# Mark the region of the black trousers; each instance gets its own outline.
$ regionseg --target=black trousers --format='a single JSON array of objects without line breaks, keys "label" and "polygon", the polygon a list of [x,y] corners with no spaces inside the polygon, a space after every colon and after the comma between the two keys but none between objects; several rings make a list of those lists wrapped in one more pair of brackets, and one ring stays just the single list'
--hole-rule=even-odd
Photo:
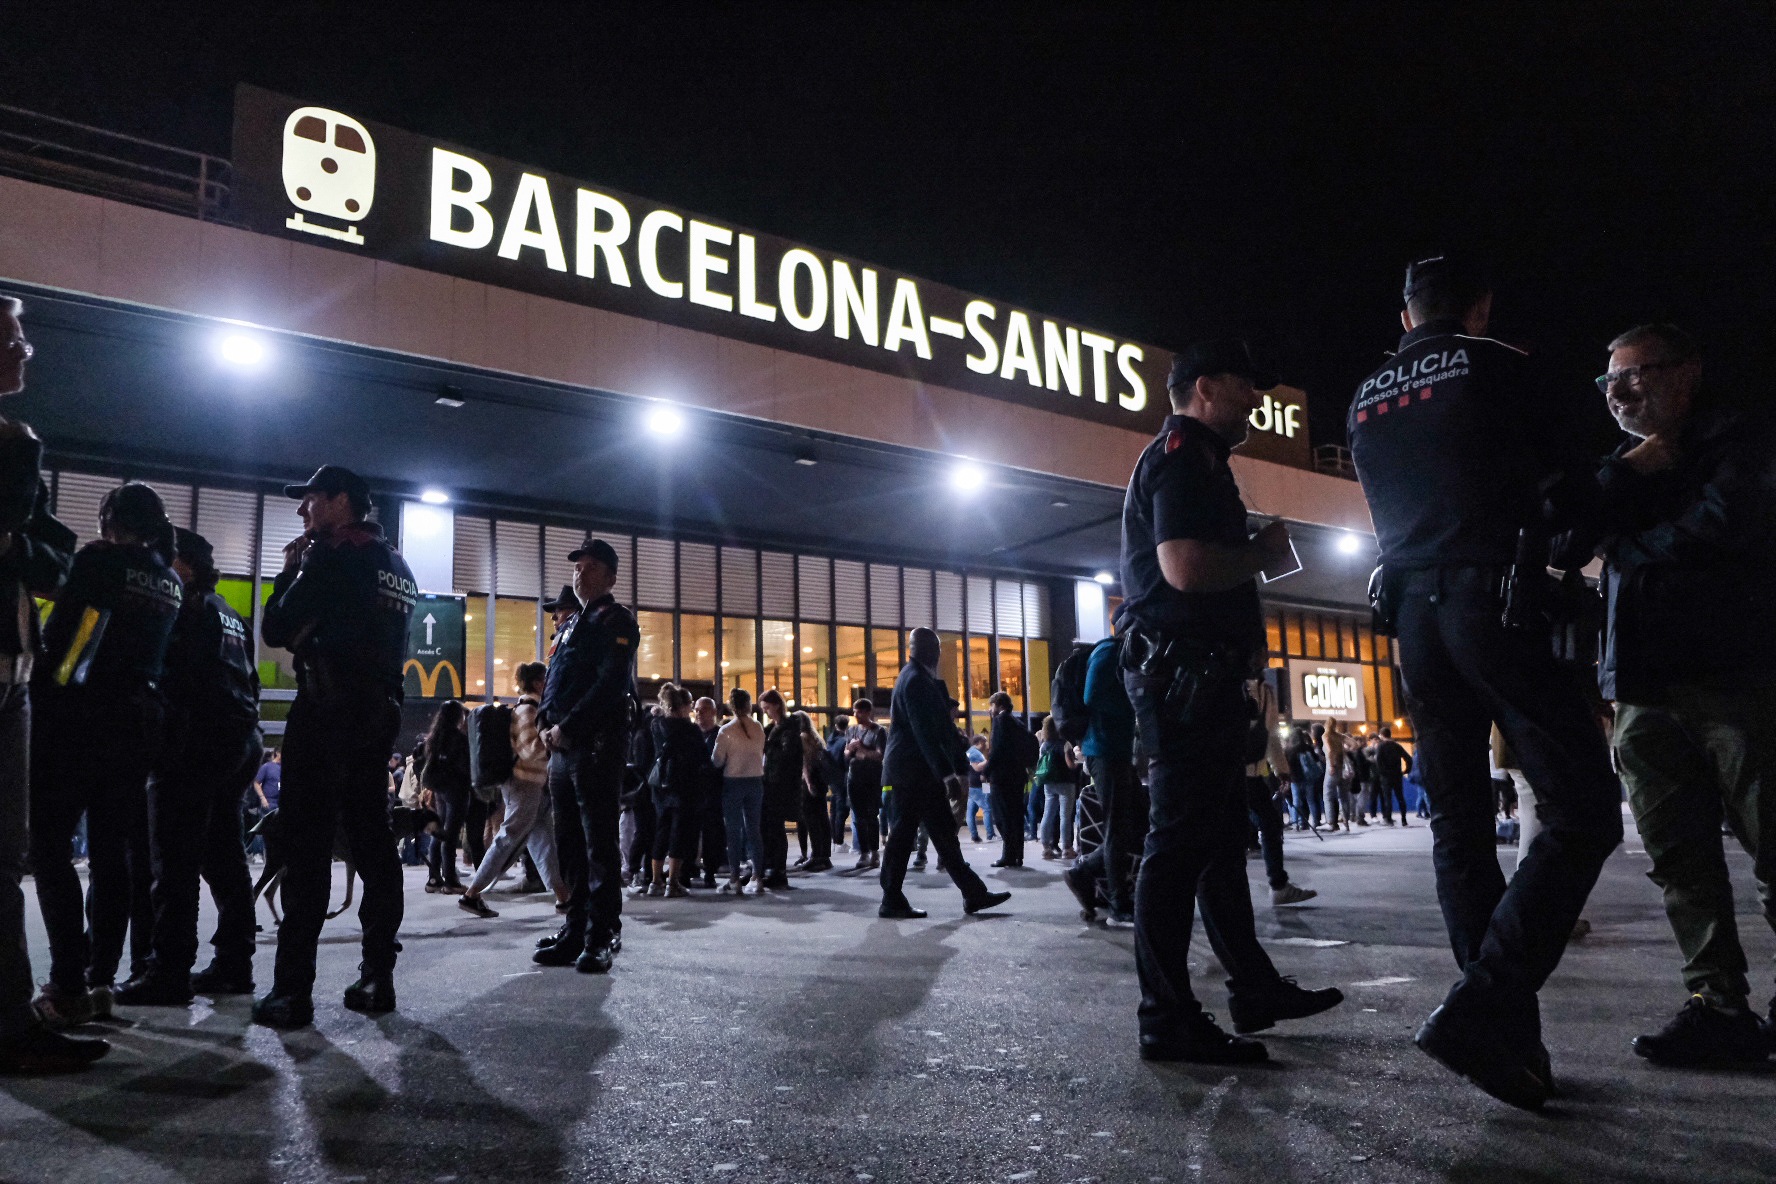
[{"label": "black trousers", "polygon": [[847,786],[856,851],[861,855],[876,853],[880,846],[879,817],[881,802],[880,763],[872,761],[853,761],[848,773]]},{"label": "black trousers", "polygon": [[0,684],[0,1041],[16,1039],[26,1033],[33,1023],[30,1007],[33,985],[26,935],[25,899],[21,886],[28,845],[30,697],[27,683]]},{"label": "black trousers", "polygon": [[1269,886],[1274,890],[1290,883],[1285,868],[1283,849],[1283,818],[1269,782],[1262,777],[1247,777],[1246,782],[1246,796],[1249,821],[1258,832],[1261,851],[1266,868]]},{"label": "black trousers", "polygon": [[468,812],[468,805],[473,795],[466,786],[453,789],[436,791],[434,798],[440,819],[438,834],[434,836],[429,856],[430,879],[446,885],[461,886],[460,870],[458,866],[462,832]]},{"label": "black trousers", "polygon": [[705,788],[699,807],[701,875],[713,878],[726,861],[726,832],[721,800],[721,783],[719,777],[713,777]]},{"label": "black trousers", "polygon": [[1137,778],[1133,762],[1128,760],[1094,757],[1088,759],[1089,770],[1103,807],[1105,817],[1102,844],[1077,865],[1090,877],[1103,881],[1110,908],[1113,913],[1133,914],[1131,867],[1140,853],[1148,825],[1148,807],[1146,791]]},{"label": "black trousers", "polygon": [[[90,985],[110,985],[115,979],[132,910],[131,840],[146,827],[146,782],[162,738],[164,707],[158,695],[150,693],[101,700],[82,691],[56,690],[37,696],[31,738],[30,851],[40,908],[49,937],[51,955],[50,982],[65,991],[79,991]],[[85,902],[72,858],[72,840],[83,812],[87,815],[89,883]],[[136,860],[141,881],[148,880],[147,859]],[[148,902],[141,901],[141,915],[146,917]],[[147,953],[145,927],[142,955]]]},{"label": "black trousers", "polygon": [[829,862],[831,858],[832,834],[828,813],[827,792],[824,779],[817,775],[802,782],[800,800],[801,814],[798,829],[806,845],[806,855],[810,863]]},{"label": "black trousers", "polygon": [[485,857],[487,846],[486,830],[492,804],[484,801],[471,790],[467,795],[463,818],[464,833],[463,840],[463,849],[467,854],[472,867],[478,868]]},{"label": "black trousers", "polygon": [[1408,813],[1405,798],[1403,780],[1382,778],[1377,783],[1377,802],[1383,818],[1391,822],[1393,815],[1393,810],[1396,804],[1403,823]]},{"label": "black trousers", "polygon": [[1002,779],[990,782],[989,791],[994,817],[1002,842],[1001,860],[1006,865],[1021,865],[1023,861],[1026,829],[1025,820],[1026,804],[1025,781]]},{"label": "black trousers", "polygon": [[[1480,1017],[1507,1040],[1540,1039],[1536,994],[1556,965],[1606,858],[1623,837],[1619,792],[1602,733],[1576,678],[1555,661],[1546,634],[1503,628],[1493,569],[1443,568],[1403,573],[1396,588],[1398,652],[1407,703],[1417,739],[1417,764],[1432,807],[1433,858],[1439,898],[1455,957],[1464,974],[1446,1000],[1453,1011]],[[1498,863],[1488,758],[1490,729],[1495,721],[1534,788],[1542,827],[1507,883]]]},{"label": "black trousers", "polygon": [[1205,934],[1227,974],[1230,993],[1267,989],[1278,981],[1277,971],[1257,939],[1245,864],[1248,825],[1245,777],[1241,751],[1247,719],[1242,685],[1234,678],[1206,684],[1197,692],[1192,718],[1184,719],[1162,701],[1169,680],[1124,672],[1124,680],[1134,706],[1142,745],[1149,756],[1150,828],[1136,885],[1134,911],[1136,964],[1143,997],[1138,1012],[1141,1034],[1168,1039],[1181,1035],[1203,1010],[1191,990],[1188,959],[1195,914],[1200,906]]},{"label": "black trousers", "polygon": [[299,690],[286,724],[279,808],[288,861],[281,891],[286,916],[278,932],[273,993],[305,999],[313,993],[317,945],[331,891],[335,836],[343,832],[361,883],[362,968],[369,973],[392,972],[400,948],[397,937],[404,910],[402,873],[393,837],[386,789],[388,757],[401,724],[400,701],[387,693],[368,690],[325,699]]},{"label": "black trousers", "polygon": [[800,810],[800,782],[774,783],[768,779],[764,783],[764,790],[761,811],[761,828],[765,867],[763,875],[767,881],[777,882],[786,876],[788,864],[788,841],[786,828],[791,818],[797,816]]},{"label": "black trousers", "polygon": [[153,937],[149,971],[156,976],[182,980],[192,970],[198,953],[199,881],[207,882],[218,911],[217,929],[212,939],[217,965],[233,972],[250,970],[255,944],[251,878],[240,833],[244,800],[263,752],[257,722],[193,721],[193,742],[148,782],[148,829],[152,868]]},{"label": "black trousers", "polygon": [[895,786],[888,795],[891,826],[880,871],[884,905],[903,905],[907,903],[903,888],[910,856],[922,826],[929,832],[931,845],[936,848],[940,862],[967,902],[988,894],[986,885],[966,862],[960,849],[957,824],[942,784],[914,782],[905,786]]},{"label": "black trousers", "polygon": [[851,812],[846,774],[841,772],[839,779],[831,787],[830,820],[830,834],[832,842],[840,844],[845,843],[845,828],[847,819]]},{"label": "black trousers", "polygon": [[634,828],[628,851],[624,853],[625,857],[624,867],[633,875],[639,875],[646,879],[649,875],[649,861],[653,856],[658,825],[658,810],[653,800],[651,790],[645,786],[630,799]]},{"label": "black trousers", "polygon": [[548,783],[554,811],[558,857],[562,880],[570,891],[565,926],[569,934],[578,930],[587,946],[601,945],[621,931],[621,864],[618,835],[621,792],[625,766],[622,745],[617,737],[555,753],[550,756]]}]

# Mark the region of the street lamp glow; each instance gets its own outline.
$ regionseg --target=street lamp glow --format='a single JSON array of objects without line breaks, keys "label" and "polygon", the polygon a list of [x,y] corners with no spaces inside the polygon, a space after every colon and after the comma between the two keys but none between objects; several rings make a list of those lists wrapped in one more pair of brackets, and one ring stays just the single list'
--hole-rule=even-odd
[{"label": "street lamp glow", "polygon": [[247,368],[256,367],[264,361],[267,352],[263,341],[252,335],[241,333],[228,333],[221,337],[217,344],[217,352],[221,359],[231,365]]},{"label": "street lamp glow", "polygon": [[1107,571],[1100,571],[1093,576],[1094,581],[1099,584],[1107,586],[1112,585],[1115,581],[1115,576],[1111,573]]},{"label": "street lamp glow", "polygon": [[659,404],[648,412],[646,423],[648,430],[654,434],[663,437],[674,437],[683,429],[684,419],[681,413],[671,405]]},{"label": "street lamp glow", "polygon": [[986,482],[986,474],[982,467],[971,461],[964,460],[956,463],[951,470],[950,479],[952,486],[959,492],[970,493],[980,490]]},{"label": "street lamp glow", "polygon": [[448,494],[441,490],[429,487],[421,492],[420,499],[423,503],[436,506],[448,504],[451,500]]},{"label": "street lamp glow", "polygon": [[1359,552],[1361,545],[1359,538],[1355,534],[1345,533],[1337,540],[1337,548],[1340,553],[1346,555],[1354,555]]}]

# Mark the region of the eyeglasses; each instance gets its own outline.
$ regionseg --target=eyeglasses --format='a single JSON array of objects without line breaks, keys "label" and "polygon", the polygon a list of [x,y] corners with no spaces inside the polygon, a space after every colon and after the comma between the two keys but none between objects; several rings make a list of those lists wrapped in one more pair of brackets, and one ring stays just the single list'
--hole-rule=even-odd
[{"label": "eyeglasses", "polygon": [[22,337],[12,338],[0,344],[0,353],[9,354],[15,354],[28,362],[34,355],[34,348],[29,341]]},{"label": "eyeglasses", "polygon": [[1594,382],[1601,393],[1607,394],[1611,388],[1618,383],[1625,383],[1630,389],[1638,389],[1642,387],[1648,373],[1656,370],[1678,366],[1681,362],[1668,360],[1628,367],[1610,371],[1595,378]]}]

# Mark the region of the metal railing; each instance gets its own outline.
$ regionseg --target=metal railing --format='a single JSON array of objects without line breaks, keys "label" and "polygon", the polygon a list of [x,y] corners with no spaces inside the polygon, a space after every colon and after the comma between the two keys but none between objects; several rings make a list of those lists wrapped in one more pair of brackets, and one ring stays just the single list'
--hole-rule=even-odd
[{"label": "metal railing", "polygon": [[1314,471],[1347,479],[1355,480],[1357,475],[1350,449],[1342,445],[1328,444],[1315,447],[1312,454]]},{"label": "metal railing", "polygon": [[0,173],[212,221],[226,221],[232,172],[229,160],[7,105],[0,104]]}]

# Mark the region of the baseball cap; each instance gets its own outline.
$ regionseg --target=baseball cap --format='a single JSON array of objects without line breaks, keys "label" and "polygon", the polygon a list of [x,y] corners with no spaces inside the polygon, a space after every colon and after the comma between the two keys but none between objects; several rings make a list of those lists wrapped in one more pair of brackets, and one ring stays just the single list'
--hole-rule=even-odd
[{"label": "baseball cap", "polygon": [[582,607],[580,602],[574,592],[571,584],[564,584],[556,598],[544,602],[542,606],[543,611],[551,613],[570,609],[576,611]]},{"label": "baseball cap", "polygon": [[580,546],[568,554],[568,560],[573,563],[583,557],[589,556],[603,563],[614,576],[618,571],[618,557],[614,548],[605,540],[596,538],[588,534]]},{"label": "baseball cap", "polygon": [[1222,374],[1236,374],[1250,378],[1257,390],[1268,390],[1278,385],[1279,377],[1261,366],[1253,358],[1248,343],[1241,338],[1223,337],[1195,343],[1174,357],[1168,379],[1168,389],[1178,389],[1188,386],[1200,377]]},{"label": "baseball cap", "polygon": [[1476,298],[1489,290],[1489,281],[1484,270],[1475,260],[1454,254],[1442,254],[1413,262],[1407,268],[1402,299],[1409,302],[1416,296],[1428,291],[1443,293],[1459,298]]},{"label": "baseball cap", "polygon": [[183,527],[175,527],[175,555],[193,568],[199,570],[206,570],[213,567],[213,546],[208,540],[196,532]]},{"label": "baseball cap", "polygon": [[284,486],[284,493],[288,498],[299,499],[311,491],[331,495],[343,493],[349,495],[354,505],[366,508],[371,504],[369,489],[364,479],[354,472],[341,466],[333,465],[321,465],[306,483]]}]

